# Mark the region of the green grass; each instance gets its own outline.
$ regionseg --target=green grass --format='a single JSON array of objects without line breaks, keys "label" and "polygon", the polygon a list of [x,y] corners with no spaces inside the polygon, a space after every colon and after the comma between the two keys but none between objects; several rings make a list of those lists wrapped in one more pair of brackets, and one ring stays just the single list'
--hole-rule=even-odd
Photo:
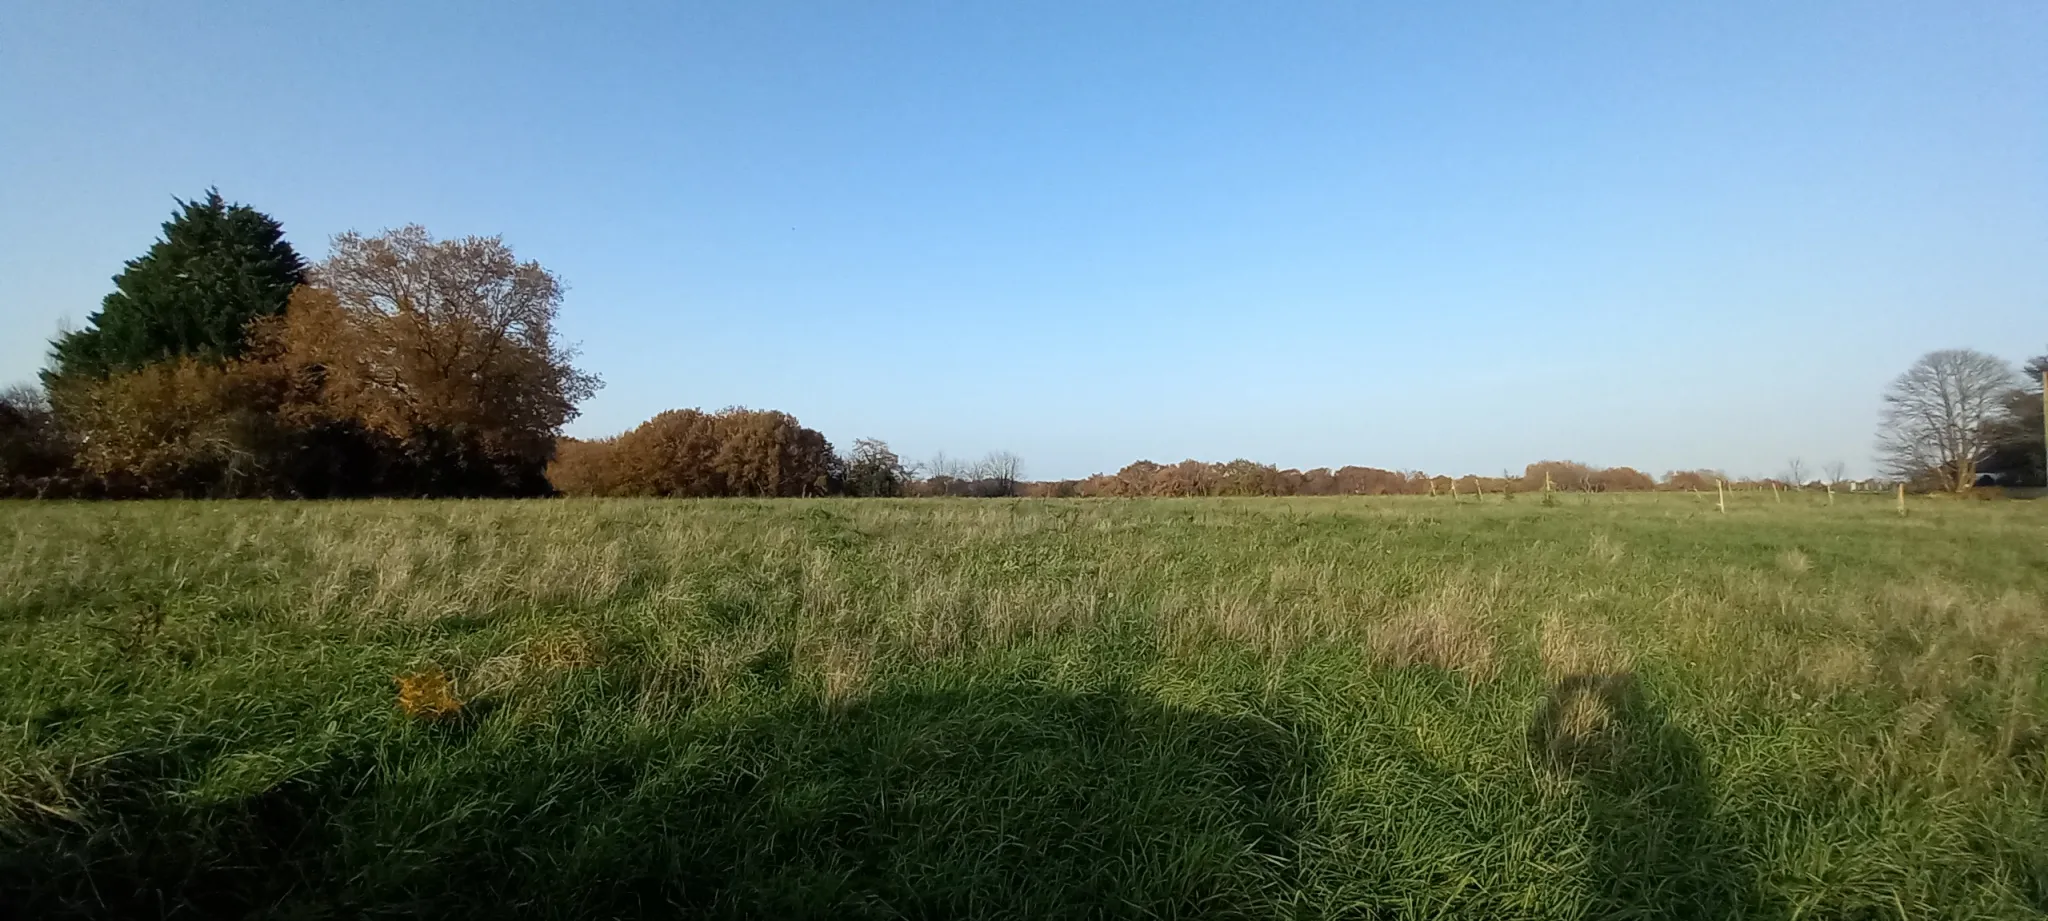
[{"label": "green grass", "polygon": [[[2048,504],[1920,501],[1901,519],[1886,498],[1741,495],[1724,515],[1697,496],[1434,499],[0,504],[0,904],[23,916],[502,917],[1637,917],[2016,918],[2048,915],[2048,685]],[[433,669],[452,675],[463,710],[441,721],[402,714],[394,678]]]}]

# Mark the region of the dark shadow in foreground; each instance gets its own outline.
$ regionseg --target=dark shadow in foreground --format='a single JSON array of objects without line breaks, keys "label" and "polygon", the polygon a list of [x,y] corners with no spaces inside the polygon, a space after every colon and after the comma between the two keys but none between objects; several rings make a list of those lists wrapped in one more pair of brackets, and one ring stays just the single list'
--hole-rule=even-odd
[{"label": "dark shadow in foreground", "polygon": [[771,717],[694,733],[645,733],[558,723],[515,745],[486,732],[408,736],[408,742],[336,761],[323,773],[239,802],[203,808],[182,805],[165,791],[199,774],[217,752],[194,749],[113,766],[71,820],[48,816],[14,828],[0,859],[0,902],[32,916],[165,917],[629,917],[640,916],[835,917],[1269,916],[1294,885],[1296,838],[1309,820],[1319,746],[1306,730],[1283,719],[1223,718],[1166,707],[1144,696],[1116,691],[1069,695],[1018,683],[884,696],[833,713],[809,703]]},{"label": "dark shadow in foreground", "polygon": [[1578,779],[1583,786],[1594,862],[1588,916],[1598,918],[1737,918],[1769,913],[1755,899],[1753,879],[1733,838],[1716,818],[1716,802],[1700,751],[1693,739],[1645,695],[1631,674],[1576,674],[1555,684],[1538,708],[1529,731],[1532,754],[1547,770]]}]

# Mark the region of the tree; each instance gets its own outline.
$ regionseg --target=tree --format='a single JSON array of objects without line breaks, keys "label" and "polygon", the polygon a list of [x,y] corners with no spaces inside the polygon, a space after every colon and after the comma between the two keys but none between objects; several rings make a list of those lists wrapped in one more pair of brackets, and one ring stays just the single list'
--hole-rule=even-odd
[{"label": "tree", "polygon": [[618,438],[619,476],[626,494],[677,497],[714,497],[732,494],[719,463],[724,437],[716,416],[693,409],[665,411]]},{"label": "tree", "polygon": [[1119,483],[1118,495],[1135,497],[1151,495],[1153,491],[1153,483],[1164,468],[1158,464],[1149,460],[1139,460],[1120,469],[1115,478]]},{"label": "tree", "polygon": [[923,476],[933,478],[944,477],[954,479],[964,479],[971,476],[967,463],[951,458],[942,451],[937,453],[919,469],[919,473]]},{"label": "tree", "polygon": [[1241,458],[1222,465],[1215,473],[1218,492],[1223,495],[1242,496],[1274,495],[1280,491],[1281,473],[1276,467]]},{"label": "tree", "polygon": [[1787,461],[1783,479],[1790,488],[1795,490],[1803,489],[1806,482],[1806,465],[1802,458],[1795,457]]},{"label": "tree", "polygon": [[1669,471],[1665,476],[1663,485],[1666,489],[1699,492],[1715,489],[1722,476],[1715,471],[1701,470]]},{"label": "tree", "polygon": [[1401,494],[1408,489],[1407,479],[1402,475],[1388,470],[1351,465],[1337,469],[1333,475],[1335,494],[1348,495],[1380,495]]},{"label": "tree", "polygon": [[178,202],[180,210],[162,226],[163,234],[142,257],[129,261],[84,329],[62,334],[52,342],[52,368],[45,372],[46,383],[69,377],[101,377],[182,356],[220,362],[243,355],[251,321],[284,313],[292,291],[305,280],[306,267],[274,219],[247,206],[227,203],[217,190],[210,190],[202,200]]},{"label": "tree", "polygon": [[974,466],[975,479],[979,482],[977,492],[989,496],[1006,497],[1018,495],[1018,486],[1023,470],[1021,458],[1007,451],[992,451]]},{"label": "tree", "polygon": [[1316,496],[1328,496],[1337,494],[1338,489],[1336,477],[1327,467],[1312,468],[1303,474],[1299,492],[1303,495]]},{"label": "tree", "polygon": [[818,496],[827,494],[838,471],[838,459],[822,433],[803,427],[789,413],[731,408],[715,416],[719,446],[713,460],[727,495],[774,497]]},{"label": "tree", "polygon": [[2015,387],[2015,373],[2005,360],[1973,350],[1944,350],[1927,353],[1886,389],[1878,446],[1879,459],[1888,473],[1910,482],[1924,482],[1947,491],[1957,491],[1974,485],[1979,467],[1995,444],[1999,424],[2004,423],[2010,394]]},{"label": "tree", "polygon": [[565,437],[558,441],[553,458],[546,468],[546,477],[554,489],[563,495],[585,497],[629,495],[619,475],[616,438],[589,440]]},{"label": "tree", "polygon": [[1589,491],[1595,486],[1595,470],[1589,465],[1572,461],[1543,461],[1526,466],[1522,481],[1524,489],[1535,492],[1544,488],[1546,477],[1554,490],[1570,490]]},{"label": "tree", "polygon": [[848,495],[863,497],[893,497],[901,495],[907,474],[898,456],[881,439],[863,438],[855,441],[852,451],[844,460],[844,489]]},{"label": "tree", "polygon": [[1838,460],[1829,462],[1822,467],[1824,481],[1831,487],[1840,488],[1845,481],[1847,468],[1844,462]]},{"label": "tree", "polygon": [[72,447],[58,430],[52,408],[44,392],[32,386],[20,385],[0,390],[0,496],[35,496],[45,493],[44,481],[65,476],[72,472]]},{"label": "tree", "polygon": [[1632,491],[1652,491],[1656,485],[1655,481],[1648,475],[1630,467],[1622,466],[1595,471],[1592,475],[1593,490],[1607,492]]},{"label": "tree", "polygon": [[2044,411],[2043,382],[2048,379],[2048,353],[2028,360],[2025,366],[2024,385],[2008,394],[2005,421],[1997,427],[1996,443],[1983,466],[1985,472],[1995,475],[2002,484],[2014,486],[2048,486],[2048,434],[2044,434],[2043,415]]},{"label": "tree", "polygon": [[736,496],[814,496],[826,494],[841,471],[825,436],[802,426],[786,413],[732,408],[713,415],[692,409],[666,411],[615,438],[588,441],[564,439],[546,473],[553,488],[571,496],[654,496],[682,498]]},{"label": "tree", "polygon": [[573,352],[556,342],[554,325],[563,293],[558,278],[534,261],[521,262],[498,236],[435,241],[422,227],[410,226],[369,238],[352,232],[335,237],[332,254],[313,270],[313,284],[296,291],[277,339],[280,359],[323,417],[350,420],[402,442],[409,452],[451,463],[471,458],[494,469],[508,492],[529,491],[552,455],[560,428],[577,414],[577,404],[594,393],[600,381],[572,367]]},{"label": "tree", "polygon": [[1125,484],[1114,475],[1098,473],[1079,482],[1077,490],[1079,496],[1091,498],[1109,498],[1126,496]]}]

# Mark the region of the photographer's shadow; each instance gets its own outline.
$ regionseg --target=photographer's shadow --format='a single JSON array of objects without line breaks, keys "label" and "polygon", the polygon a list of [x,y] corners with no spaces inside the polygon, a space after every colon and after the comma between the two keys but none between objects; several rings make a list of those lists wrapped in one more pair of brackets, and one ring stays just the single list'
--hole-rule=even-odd
[{"label": "photographer's shadow", "polygon": [[[962,681],[946,687],[884,692],[829,706],[798,697],[739,719],[661,735],[608,734],[613,746],[546,744],[580,728],[573,715],[533,727],[531,745],[465,723],[418,734],[396,758],[367,747],[340,755],[324,768],[250,797],[199,806],[167,794],[206,772],[220,746],[197,738],[185,749],[110,766],[97,789],[78,790],[79,816],[30,823],[0,856],[0,904],[32,917],[732,917],[736,918],[1267,917],[1297,889],[1298,841],[1310,826],[1320,748],[1314,730],[1279,713],[1220,715],[1171,705],[1117,686],[1071,694],[1022,681]],[[464,752],[473,745],[493,745],[488,758]]]},{"label": "photographer's shadow", "polygon": [[1598,918],[1737,918],[1754,913],[1752,879],[1733,838],[1716,818],[1716,801],[1699,747],[1687,732],[1672,723],[1629,673],[1571,675],[1554,685],[1537,710],[1528,733],[1532,755],[1543,769],[1579,781],[1584,795],[1593,868],[1587,915]]}]

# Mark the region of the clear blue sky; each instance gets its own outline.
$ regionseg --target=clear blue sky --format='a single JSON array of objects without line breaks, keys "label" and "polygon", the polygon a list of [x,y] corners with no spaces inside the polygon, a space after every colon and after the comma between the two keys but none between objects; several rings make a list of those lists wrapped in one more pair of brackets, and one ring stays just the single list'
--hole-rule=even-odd
[{"label": "clear blue sky", "polygon": [[1926,349],[1973,346],[2016,360],[2048,349],[2048,2],[1598,4],[906,3],[524,4],[498,3],[10,3],[0,35],[0,381],[31,378],[59,321],[81,322],[173,207],[210,186],[275,215],[310,259],[334,232],[421,223],[440,236],[498,233],[570,285],[561,326],[607,383],[570,431],[610,434],[667,407],[743,405],[788,410],[841,445],[879,435],[910,457],[1014,450],[1040,479],[1190,458],[1491,473],[1539,459],[1773,473],[1791,456],[1867,469],[1880,387]]}]

